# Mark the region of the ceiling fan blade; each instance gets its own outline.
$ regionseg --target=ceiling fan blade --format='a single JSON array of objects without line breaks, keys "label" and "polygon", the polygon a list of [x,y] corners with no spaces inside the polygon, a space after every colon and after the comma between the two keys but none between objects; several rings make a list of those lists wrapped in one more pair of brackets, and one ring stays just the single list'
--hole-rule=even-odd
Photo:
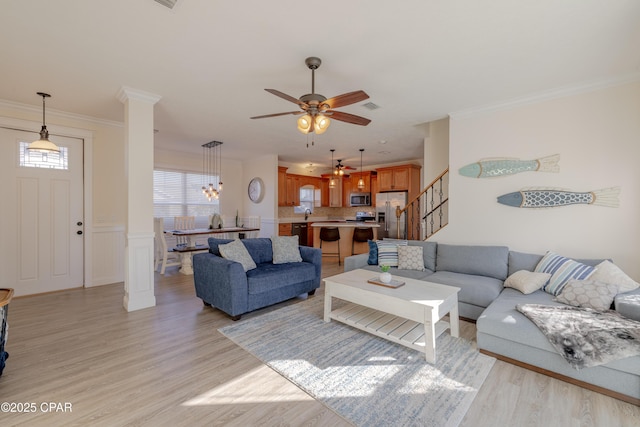
[{"label": "ceiling fan blade", "polygon": [[273,117],[287,115],[293,115],[302,114],[305,112],[303,111],[290,111],[292,112],[287,112],[271,114],[258,116],[250,117],[252,119],[257,119]]},{"label": "ceiling fan blade", "polygon": [[356,91],[347,93],[325,100],[322,104],[327,104],[329,109],[338,108],[362,101],[368,99],[369,97],[363,90]]},{"label": "ceiling fan blade", "polygon": [[327,111],[329,118],[349,123],[354,124],[365,126],[369,124],[371,120],[363,117],[343,112],[330,110]]},{"label": "ceiling fan blade", "polygon": [[279,91],[274,89],[266,89],[264,90],[279,97],[286,100],[296,104],[302,107],[302,106],[306,106],[306,104],[298,99]]}]

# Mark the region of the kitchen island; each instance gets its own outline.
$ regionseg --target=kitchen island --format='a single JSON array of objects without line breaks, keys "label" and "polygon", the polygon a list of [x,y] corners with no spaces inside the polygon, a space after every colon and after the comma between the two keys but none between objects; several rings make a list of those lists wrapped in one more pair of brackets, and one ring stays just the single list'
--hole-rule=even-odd
[{"label": "kitchen island", "polygon": [[[340,234],[340,238],[339,242],[341,263],[343,262],[345,257],[351,256],[352,240],[355,228],[373,228],[373,240],[377,239],[377,229],[381,226],[374,222],[355,222],[349,221],[331,222],[314,222],[310,225],[313,229],[313,246],[319,248],[320,246],[320,240],[319,236],[321,227],[337,227]],[[368,246],[366,242],[356,242],[354,249],[354,254],[364,253],[368,252]],[[325,245],[328,251],[334,251],[336,243],[328,241]]]}]

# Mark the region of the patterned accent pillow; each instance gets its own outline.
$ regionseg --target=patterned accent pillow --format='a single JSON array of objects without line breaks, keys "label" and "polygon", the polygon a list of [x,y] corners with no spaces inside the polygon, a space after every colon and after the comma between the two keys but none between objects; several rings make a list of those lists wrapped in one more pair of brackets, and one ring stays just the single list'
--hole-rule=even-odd
[{"label": "patterned accent pillow", "polygon": [[551,274],[550,280],[542,289],[548,293],[557,296],[562,290],[562,289],[569,279],[587,280],[595,271],[595,267],[589,266],[578,262],[569,258],[561,256],[552,252],[547,252],[539,262],[534,271]]},{"label": "patterned accent pillow", "polygon": [[519,270],[514,273],[505,280],[504,287],[508,287],[516,289],[524,294],[530,294],[542,288],[547,283],[552,274],[546,273],[533,272],[525,270]]},{"label": "patterned accent pillow", "polygon": [[406,246],[401,245],[397,246],[398,254],[398,269],[402,269],[424,271],[423,247],[419,246]]},{"label": "patterned accent pillow", "polygon": [[639,288],[640,284],[636,282],[628,276],[617,266],[613,263],[607,260],[605,260],[596,266],[596,270],[590,278],[590,280],[602,282],[608,284],[613,284],[618,285],[619,293],[627,292]]},{"label": "patterned accent pillow", "polygon": [[240,240],[231,241],[233,242],[218,245],[219,252],[223,258],[240,263],[242,265],[245,272],[249,270],[254,269],[257,267],[255,263],[244,245]]},{"label": "patterned accent pillow", "polygon": [[295,262],[302,262],[302,258],[300,254],[298,236],[275,236],[271,237],[273,254],[273,264],[279,264]]},{"label": "patterned accent pillow", "polygon": [[367,242],[369,246],[369,254],[367,262],[368,265],[377,265],[378,263],[378,247],[376,241],[368,240]]},{"label": "patterned accent pillow", "polygon": [[398,267],[398,246],[405,246],[409,243],[406,241],[390,241],[378,240],[376,242],[378,249],[378,265],[387,265],[391,267]]},{"label": "patterned accent pillow", "polygon": [[619,290],[618,286],[613,284],[608,284],[591,280],[580,281],[580,280],[571,279],[566,284],[558,296],[553,300],[577,307],[584,307],[591,308],[598,311],[605,311],[609,310],[614,299]]}]

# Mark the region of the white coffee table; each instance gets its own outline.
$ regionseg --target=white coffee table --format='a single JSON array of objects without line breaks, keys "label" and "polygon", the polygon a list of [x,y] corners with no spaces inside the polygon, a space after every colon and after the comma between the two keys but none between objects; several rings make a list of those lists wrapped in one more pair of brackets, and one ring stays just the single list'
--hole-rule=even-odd
[{"label": "white coffee table", "polygon": [[[367,283],[367,280],[377,277],[379,273],[358,269],[329,277],[324,279],[325,287],[324,321],[336,320],[386,339],[425,353],[425,359],[431,363],[436,363],[436,338],[448,328],[452,337],[459,337],[458,293],[460,288],[396,276],[393,277],[406,283],[402,286],[396,289]],[[350,302],[332,311],[332,298],[336,298]],[[449,313],[449,322],[440,320]]]}]

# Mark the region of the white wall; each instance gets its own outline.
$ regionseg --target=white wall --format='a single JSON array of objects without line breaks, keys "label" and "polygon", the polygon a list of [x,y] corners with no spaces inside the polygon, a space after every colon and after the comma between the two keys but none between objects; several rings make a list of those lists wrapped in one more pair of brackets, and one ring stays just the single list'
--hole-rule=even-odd
[{"label": "white wall", "polygon": [[[571,257],[610,258],[636,280],[640,280],[640,169],[640,81],[579,94],[501,109],[450,117],[450,225],[433,237],[440,242],[506,245],[517,251],[540,253],[550,250]],[[565,188],[575,191],[589,191],[612,186],[621,186],[620,208],[583,205],[538,209],[516,208],[497,204],[496,197],[528,187],[545,187]],[[487,157],[510,157],[522,159],[534,159],[556,153],[561,154],[560,173],[527,172],[500,178],[478,179],[461,176],[457,169]]]},{"label": "white wall", "polygon": [[423,167],[422,171],[423,175],[423,187],[429,184],[449,166],[449,117],[429,123],[427,135],[424,140],[424,152]]},{"label": "white wall", "polygon": [[[278,235],[278,217],[277,192],[278,182],[277,178],[278,166],[277,154],[244,160],[243,189],[243,203],[245,216],[261,216],[261,229],[259,233],[259,237],[269,237]],[[265,195],[260,203],[254,203],[249,199],[247,190],[250,180],[256,177],[261,178],[265,185]]]}]

